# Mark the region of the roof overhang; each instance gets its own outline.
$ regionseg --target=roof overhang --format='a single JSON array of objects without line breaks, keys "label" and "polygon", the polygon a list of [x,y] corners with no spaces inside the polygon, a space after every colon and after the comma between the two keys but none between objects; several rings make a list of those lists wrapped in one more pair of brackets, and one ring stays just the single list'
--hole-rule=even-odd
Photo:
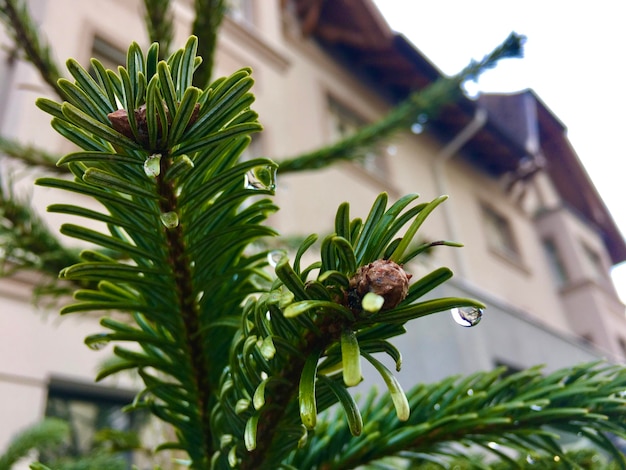
[{"label": "roof overhang", "polygon": [[[393,32],[371,0],[282,0],[291,3],[300,22],[303,34],[312,37],[332,56],[392,104],[398,103],[415,91],[425,88],[444,76],[406,37]],[[540,144],[547,161],[547,170],[563,200],[600,230],[614,265],[626,259],[626,244],[623,237],[566,137],[565,127],[532,91],[536,103]],[[512,137],[492,116],[485,124],[463,147],[463,155],[491,175],[500,176],[517,170],[522,162],[528,160],[529,152],[524,142]],[[470,123],[481,104],[461,94],[456,101],[442,107],[437,115],[429,117],[429,131],[444,141],[449,141]]]}]

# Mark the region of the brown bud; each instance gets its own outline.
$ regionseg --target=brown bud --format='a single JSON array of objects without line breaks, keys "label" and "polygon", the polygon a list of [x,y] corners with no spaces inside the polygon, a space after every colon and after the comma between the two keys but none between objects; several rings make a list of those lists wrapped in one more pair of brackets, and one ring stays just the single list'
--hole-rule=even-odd
[{"label": "brown bud", "polygon": [[[126,109],[120,109],[108,114],[109,119],[113,128],[117,131],[130,139],[135,140],[130,125]],[[137,125],[138,143],[145,145],[149,142],[146,112],[146,106],[145,104],[134,110],[135,120]],[[188,126],[192,125],[198,118],[200,105],[196,104],[189,121]],[[162,131],[163,127],[158,116],[157,115],[158,135],[159,139],[163,133]],[[171,123],[169,111],[165,106],[166,117],[168,127]]]},{"label": "brown bud", "polygon": [[388,310],[397,306],[400,302],[406,298],[408,292],[409,280],[411,275],[406,273],[402,267],[393,261],[380,259],[360,268],[350,281],[350,289],[352,296],[361,299],[369,292],[374,293],[383,297],[385,301],[381,310]]},{"label": "brown bud", "polygon": [[119,109],[107,115],[112,125],[113,129],[127,137],[133,139],[134,137],[131,130],[128,118],[127,111],[124,109]]}]

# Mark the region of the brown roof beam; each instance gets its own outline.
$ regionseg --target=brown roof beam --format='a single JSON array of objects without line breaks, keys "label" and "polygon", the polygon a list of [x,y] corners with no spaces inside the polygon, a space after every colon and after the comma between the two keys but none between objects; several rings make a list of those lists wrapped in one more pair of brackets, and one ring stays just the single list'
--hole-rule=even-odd
[{"label": "brown roof beam", "polygon": [[298,13],[302,19],[301,21],[302,29],[303,36],[310,36],[316,29],[318,27],[324,0],[314,0],[307,2],[298,4]]},{"label": "brown roof beam", "polygon": [[361,49],[365,49],[377,51],[383,51],[388,48],[388,44],[372,41],[360,32],[350,31],[343,28],[321,23],[320,23],[315,32],[324,40],[330,43],[347,45]]}]

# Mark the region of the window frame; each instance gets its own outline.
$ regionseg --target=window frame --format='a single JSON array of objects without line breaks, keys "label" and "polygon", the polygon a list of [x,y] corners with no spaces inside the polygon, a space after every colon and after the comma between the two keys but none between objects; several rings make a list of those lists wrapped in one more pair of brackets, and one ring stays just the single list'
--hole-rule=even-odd
[{"label": "window frame", "polygon": [[[326,101],[326,111],[329,124],[327,130],[330,142],[334,143],[353,134],[363,127],[371,123],[357,111],[335,96],[331,94],[327,94]],[[354,166],[369,176],[377,180],[386,184],[390,184],[390,171],[388,159],[388,152],[381,147],[375,147],[365,154],[363,158],[351,162]],[[337,124],[342,124],[341,120],[347,127],[344,131],[338,130]]]},{"label": "window frame", "polygon": [[504,258],[517,264],[522,264],[522,254],[513,225],[512,219],[508,217],[500,210],[496,209],[493,205],[486,203],[481,203],[481,213],[486,240],[487,245],[490,251]]},{"label": "window frame", "polygon": [[553,237],[544,237],[542,240],[542,247],[553,279],[557,286],[560,288],[567,285],[571,280],[571,278],[558,244]]},{"label": "window frame", "polygon": [[[122,432],[126,431],[135,432],[139,435],[144,428],[149,425],[149,416],[147,412],[140,412],[134,411],[130,413],[123,412],[123,408],[132,403],[136,394],[134,391],[124,389],[104,387],[87,383],[60,378],[52,378],[48,384],[44,413],[46,417],[53,417],[62,419],[69,423],[72,439],[75,439],[78,429],[74,428],[75,423],[66,415],[62,416],[51,412],[51,400],[63,400],[69,408],[72,404],[86,404],[101,408],[107,407],[118,408],[127,420],[128,425],[122,426],[120,430],[114,427],[104,426],[100,428],[96,427],[89,430],[93,432],[92,438],[100,429],[115,429]],[[92,450],[84,448],[74,440],[68,449],[69,455],[76,457]],[[129,467],[134,463],[135,457],[131,451],[120,454],[128,463]],[[93,448],[93,442],[89,442],[89,447]]]}]

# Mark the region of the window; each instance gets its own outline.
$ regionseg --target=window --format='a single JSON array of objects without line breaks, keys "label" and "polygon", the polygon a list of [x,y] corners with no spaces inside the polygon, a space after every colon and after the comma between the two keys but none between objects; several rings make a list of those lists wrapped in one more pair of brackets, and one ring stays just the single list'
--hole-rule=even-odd
[{"label": "window", "polygon": [[569,278],[557,246],[553,239],[543,239],[543,246],[552,275],[558,286],[563,286],[568,282]]},{"label": "window", "polygon": [[[332,141],[338,141],[351,135],[367,124],[367,121],[356,114],[340,103],[330,97],[328,102],[330,133]],[[364,170],[370,174],[380,179],[386,179],[388,172],[387,163],[384,153],[378,150],[373,149],[360,159],[359,163]]]},{"label": "window", "polygon": [[521,372],[525,368],[518,365],[514,365],[506,360],[496,359],[495,362],[495,368],[504,367],[507,369],[503,372],[502,377],[507,377],[516,373]]},{"label": "window", "polygon": [[602,280],[606,278],[608,273],[605,269],[604,264],[600,255],[597,251],[593,249],[586,244],[582,243],[583,250],[592,274],[596,279]]},{"label": "window", "polygon": [[253,0],[227,0],[227,13],[229,17],[236,21],[241,23],[250,24],[250,25],[254,23],[254,9],[252,4]]},{"label": "window", "polygon": [[[93,41],[92,48],[91,57],[98,59],[103,65],[105,69],[110,69],[116,71],[118,66],[126,64],[126,56],[125,52],[117,48],[98,36],[95,36]],[[95,72],[91,66],[89,66],[89,73],[95,77]]]},{"label": "window", "polygon": [[488,206],[483,206],[483,213],[484,223],[487,234],[488,243],[490,248],[510,259],[519,260],[520,254],[513,232],[510,222],[505,216]]},{"label": "window", "polygon": [[[115,389],[106,389],[96,386],[57,380],[53,380],[49,385],[48,396],[45,413],[47,417],[56,417],[64,420],[70,425],[70,442],[68,447],[63,450],[63,455],[70,457],[79,457],[91,453],[96,448],[99,436],[109,431],[133,432],[138,434],[148,423],[148,414],[139,412],[125,413],[121,409],[133,401],[133,394]],[[129,453],[123,456],[130,466],[134,457]],[[43,455],[41,460],[46,460],[52,457]]]},{"label": "window", "polygon": [[625,361],[626,359],[626,339],[625,339],[622,337],[618,337],[618,342],[620,349],[620,351]]},{"label": "window", "polygon": [[2,123],[6,110],[11,84],[13,74],[15,69],[16,58],[16,54],[13,48],[6,46],[0,49],[0,102],[4,104],[0,108],[0,124]]}]

